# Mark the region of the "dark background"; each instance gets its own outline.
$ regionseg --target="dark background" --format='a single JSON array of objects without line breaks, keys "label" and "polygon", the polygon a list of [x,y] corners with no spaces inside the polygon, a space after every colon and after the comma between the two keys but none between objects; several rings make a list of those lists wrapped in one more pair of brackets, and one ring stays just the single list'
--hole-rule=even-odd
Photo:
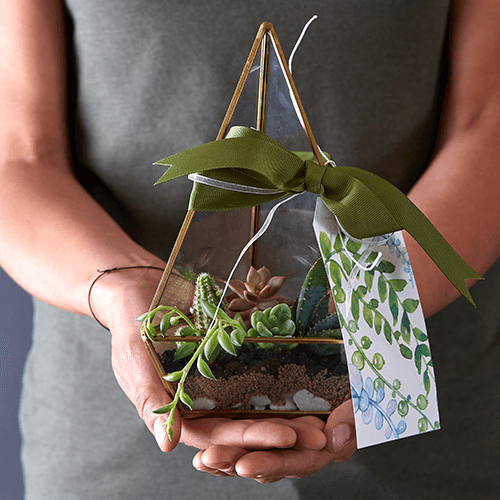
[{"label": "dark background", "polygon": [[22,375],[27,354],[31,344],[32,308],[31,297],[12,281],[6,273],[0,268],[0,500],[21,500],[23,496],[22,470],[20,463],[20,451],[21,441],[18,422],[19,399],[21,388]]}]

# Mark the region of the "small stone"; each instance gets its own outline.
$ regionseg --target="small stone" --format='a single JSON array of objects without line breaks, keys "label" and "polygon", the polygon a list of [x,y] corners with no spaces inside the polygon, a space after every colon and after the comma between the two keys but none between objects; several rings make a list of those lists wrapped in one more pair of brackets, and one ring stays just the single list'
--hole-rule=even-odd
[{"label": "small stone", "polygon": [[284,405],[275,405],[271,404],[270,407],[271,410],[288,411],[292,411],[297,410],[297,406],[294,401],[293,398],[293,394],[290,394],[290,395],[286,397]]},{"label": "small stone", "polygon": [[215,408],[216,404],[214,401],[208,398],[201,397],[196,399],[193,402],[193,410],[211,410]]},{"label": "small stone", "polygon": [[315,396],[307,390],[304,389],[299,391],[293,396],[293,400],[297,406],[299,410],[304,411],[331,411],[331,404],[327,401],[321,398]]},{"label": "small stone", "polygon": [[267,406],[269,406],[271,403],[270,399],[267,396],[261,395],[257,396],[252,396],[250,400],[250,403],[255,410],[265,410]]}]

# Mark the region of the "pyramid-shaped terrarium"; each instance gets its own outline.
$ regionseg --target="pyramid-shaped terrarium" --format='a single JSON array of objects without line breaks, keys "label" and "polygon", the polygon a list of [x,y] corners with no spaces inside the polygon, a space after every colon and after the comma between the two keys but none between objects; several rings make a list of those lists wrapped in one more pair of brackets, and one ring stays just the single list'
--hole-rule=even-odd
[{"label": "pyramid-shaped terrarium", "polygon": [[[149,313],[143,316],[143,339],[166,388],[175,400],[160,412],[170,412],[176,404],[185,418],[208,416],[225,416],[233,418],[268,416],[326,415],[350,396],[348,375],[340,327],[312,225],[316,195],[306,193],[278,208],[266,232],[257,240],[247,245],[275,205],[274,201],[243,209],[208,211],[189,210],[163,275]],[[324,160],[316,144],[272,24],[264,23],[260,28],[216,140],[228,140],[233,134],[262,132],[290,150],[310,150],[307,154],[323,165]],[[219,191],[235,188],[235,183],[223,183],[211,188],[216,204]],[[207,179],[196,175],[192,198],[198,196]],[[247,196],[247,192],[237,192],[235,196]]]}]

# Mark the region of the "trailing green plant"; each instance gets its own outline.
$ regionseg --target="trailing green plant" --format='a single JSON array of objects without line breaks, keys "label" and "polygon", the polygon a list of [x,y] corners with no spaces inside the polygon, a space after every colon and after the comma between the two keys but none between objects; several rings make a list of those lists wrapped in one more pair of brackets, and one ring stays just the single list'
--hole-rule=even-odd
[{"label": "trailing green plant", "polygon": [[[182,370],[176,371],[167,375],[163,378],[170,382],[177,382],[177,387],[172,402],[165,406],[154,411],[157,414],[169,413],[164,425],[167,429],[167,435],[171,441],[173,435],[174,413],[180,400],[191,409],[193,404],[191,399],[184,389],[184,385],[189,372],[195,363],[200,374],[207,378],[216,380],[208,364],[213,361],[214,353],[218,347],[223,349],[232,355],[236,356],[236,347],[241,346],[247,333],[244,323],[238,319],[231,318],[222,310],[200,298],[201,306],[207,316],[212,317],[212,324],[199,344],[183,342],[181,344],[194,346],[177,355],[182,350],[182,346],[176,350],[177,359],[192,355]],[[160,333],[163,337],[171,326],[177,326],[181,319],[186,322],[184,333],[187,332],[201,337],[202,332],[193,324],[187,316],[174,307],[161,305],[149,312],[142,315],[137,319],[143,322],[142,328],[152,341],[156,340],[158,334],[152,324],[152,320],[159,311],[167,311],[160,323]]]}]

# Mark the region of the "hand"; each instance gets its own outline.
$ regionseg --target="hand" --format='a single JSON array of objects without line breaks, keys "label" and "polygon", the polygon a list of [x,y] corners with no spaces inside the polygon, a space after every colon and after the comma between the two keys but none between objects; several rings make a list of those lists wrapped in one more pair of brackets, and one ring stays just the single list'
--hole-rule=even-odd
[{"label": "hand", "polygon": [[[297,440],[292,446],[256,451],[243,447],[214,445],[200,452],[194,457],[193,464],[196,469],[219,476],[240,476],[254,479],[261,483],[268,483],[275,482],[286,477],[299,478],[312,474],[332,461],[341,461],[349,459],[356,449],[356,440],[354,428],[354,418],[351,399],[343,403],[331,413],[326,424],[316,417],[301,417],[285,421],[296,431]],[[322,431],[324,446],[319,446],[321,440],[312,435],[311,428]],[[270,442],[267,448],[274,448]],[[263,425],[273,421],[263,421]]]},{"label": "hand", "polygon": [[164,451],[171,451],[180,441],[203,450],[218,446],[224,447],[229,450],[239,450],[290,449],[295,446],[310,450],[319,450],[325,447],[326,439],[320,427],[325,424],[318,420],[319,424],[312,425],[306,420],[291,421],[275,419],[270,421],[254,420],[246,420],[234,421],[230,419],[212,418],[183,421],[178,411],[175,416],[174,434],[171,442],[166,435],[164,424],[166,416],[153,414],[153,410],[157,409],[169,403],[171,398],[166,392],[146,350],[140,335],[140,323],[134,319],[148,310],[160,276],[160,271],[149,269],[131,269],[107,274],[97,281],[92,294],[94,310],[97,317],[112,331],[112,360],[114,372],[119,384],[134,405],[149,429],[155,436],[159,446]]}]

